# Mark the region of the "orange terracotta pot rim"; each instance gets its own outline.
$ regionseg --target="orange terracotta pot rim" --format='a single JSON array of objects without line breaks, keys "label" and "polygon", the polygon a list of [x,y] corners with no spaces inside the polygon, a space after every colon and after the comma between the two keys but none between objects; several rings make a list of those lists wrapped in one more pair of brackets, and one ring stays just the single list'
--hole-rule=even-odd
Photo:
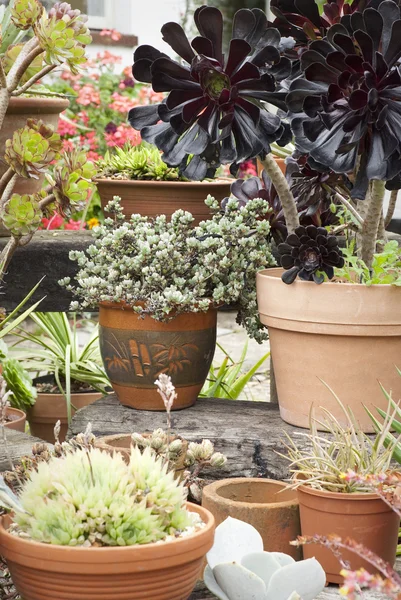
[{"label": "orange terracotta pot rim", "polygon": [[279,487],[285,492],[287,486],[285,483],[274,480],[259,478],[245,478],[229,478],[213,482],[207,486],[208,492],[213,494],[214,497],[217,497],[220,504],[225,506],[229,506],[233,504],[240,508],[247,508],[251,507],[257,509],[264,509],[293,506],[299,502],[295,496],[293,500],[291,500],[272,502],[264,502],[260,503],[241,501],[223,497],[218,492],[220,488],[231,485],[247,483],[254,484],[271,485]]},{"label": "orange terracotta pot rim", "polygon": [[[369,286],[359,283],[340,282],[332,281],[326,281],[320,285],[327,287],[328,285],[333,286],[340,286],[345,289],[360,288],[365,288],[370,290],[375,289],[387,289],[392,288],[396,290],[398,286],[396,286],[389,284],[373,284]],[[284,269],[280,267],[272,267],[274,268],[265,269],[258,271],[257,278],[266,278],[274,280],[278,279],[284,271]],[[297,278],[294,283],[286,287],[297,285],[307,286],[312,287],[321,287],[312,281],[305,281]]]},{"label": "orange terracotta pot rim", "polygon": [[109,184],[111,183],[125,186],[129,186],[133,184],[142,186],[163,187],[186,187],[211,186],[225,186],[229,185],[235,181],[235,179],[230,180],[218,179],[211,181],[164,181],[142,180],[121,179],[101,177],[96,177],[92,180],[97,184]]},{"label": "orange terracotta pot rim", "polygon": [[25,96],[20,96],[18,97],[11,97],[9,103],[10,113],[12,114],[13,108],[18,108],[23,106],[28,108],[30,105],[36,108],[40,108],[41,113],[47,112],[49,108],[57,108],[56,112],[60,112],[60,107],[68,108],[70,103],[67,98],[55,97],[39,97],[33,96],[29,97]]},{"label": "orange terracotta pot rim", "polygon": [[[382,500],[378,494],[370,492],[365,493],[359,492],[351,493],[331,492],[324,490],[319,490],[312,487],[308,485],[301,485],[297,487],[297,490],[309,495],[320,497],[327,499],[340,500],[350,501],[354,502],[366,500],[380,500],[387,506]],[[388,511],[392,510],[389,506]]]},{"label": "orange terracotta pot rim", "polygon": [[[17,543],[20,547],[19,553],[23,556],[33,556],[40,560],[44,551],[46,554],[51,548],[53,561],[75,562],[80,560],[88,564],[97,562],[103,558],[109,560],[106,554],[112,552],[116,560],[127,562],[138,560],[143,561],[151,557],[155,559],[157,554],[161,556],[165,554],[164,550],[168,548],[169,556],[182,554],[186,552],[185,547],[194,540],[200,539],[211,532],[215,526],[215,519],[211,512],[203,507],[186,502],[188,511],[198,513],[206,525],[192,534],[166,542],[159,542],[126,546],[111,546],[86,548],[46,544],[12,535],[8,532],[6,524],[7,517],[0,517],[0,541],[3,537],[2,545],[6,546],[8,541],[13,545]],[[51,564],[46,564],[46,570],[51,570]]]}]

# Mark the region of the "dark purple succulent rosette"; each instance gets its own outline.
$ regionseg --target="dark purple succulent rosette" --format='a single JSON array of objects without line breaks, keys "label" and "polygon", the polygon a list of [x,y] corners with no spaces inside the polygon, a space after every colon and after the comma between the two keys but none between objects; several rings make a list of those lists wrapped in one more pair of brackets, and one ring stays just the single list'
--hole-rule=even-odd
[{"label": "dark purple succulent rosette", "polygon": [[195,11],[194,19],[200,35],[189,42],[181,26],[176,23],[167,23],[161,28],[163,38],[184,61],[181,65],[150,45],[142,45],[134,53],[133,75],[136,81],[151,83],[155,92],[168,92],[166,99],[158,105],[134,107],[129,114],[129,120],[133,128],[139,130],[143,139],[156,145],[163,153],[163,160],[171,166],[178,166],[186,178],[200,180],[212,175],[220,164],[231,164],[234,172],[240,162],[270,153],[270,142],[277,141],[284,145],[291,139],[290,129],[278,115],[268,112],[266,102],[286,111],[285,91],[278,89],[278,82],[288,77],[291,72],[291,60],[281,55],[281,37],[277,29],[270,27],[263,11],[242,9],[234,16],[232,37],[226,58],[223,54],[222,46],[223,30],[223,18],[219,9],[203,6]]},{"label": "dark purple succulent rosette", "polygon": [[297,276],[301,279],[307,281],[313,281],[318,284],[322,284],[325,278],[324,273],[331,280],[334,276],[334,267],[341,268],[344,264],[344,260],[336,237],[329,235],[326,229],[310,225],[306,227],[300,226],[293,233],[289,235],[284,243],[279,244],[278,249],[280,256],[281,266],[286,270],[282,275],[282,281],[287,284],[293,283]]},{"label": "dark purple succulent rosette", "polygon": [[309,153],[313,160],[326,166],[338,173],[351,173],[358,166],[356,180],[351,194],[353,198],[365,199],[369,180],[385,180],[387,189],[399,189],[401,185],[401,77],[398,67],[398,62],[401,56],[401,22],[399,5],[391,0],[385,0],[376,8],[370,8],[342,17],[341,22],[330,27],[325,38],[311,43],[301,56],[302,76],[291,83],[287,101],[296,145],[300,152]]}]

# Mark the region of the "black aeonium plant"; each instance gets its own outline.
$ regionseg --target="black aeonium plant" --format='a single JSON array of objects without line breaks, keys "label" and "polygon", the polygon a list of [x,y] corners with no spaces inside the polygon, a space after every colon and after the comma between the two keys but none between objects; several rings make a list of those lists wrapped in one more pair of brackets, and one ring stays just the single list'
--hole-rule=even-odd
[{"label": "black aeonium plant", "polygon": [[132,127],[139,130],[143,139],[156,145],[163,153],[163,160],[171,166],[179,166],[181,171],[187,178],[200,180],[207,176],[212,176],[219,164],[231,164],[234,172],[238,163],[270,152],[270,143],[274,141],[285,144],[292,138],[289,129],[276,114],[269,112],[266,102],[286,111],[285,92],[278,90],[278,82],[291,74],[291,61],[282,55],[282,39],[277,29],[270,27],[264,12],[258,9],[238,11],[234,17],[232,37],[227,56],[222,52],[223,18],[218,8],[203,6],[195,11],[194,19],[200,35],[189,42],[181,26],[176,23],[167,23],[161,28],[163,38],[183,60],[182,65],[151,46],[143,45],[136,50],[134,56],[133,75],[136,80],[150,83],[156,92],[168,92],[167,98],[159,105],[135,107],[128,113]]},{"label": "black aeonium plant", "polygon": [[301,57],[302,76],[291,83],[287,104],[291,114],[291,123],[298,149],[309,154],[316,161],[340,173],[357,172],[352,197],[364,200],[370,180],[386,181],[388,189],[398,189],[401,185],[401,76],[397,65],[401,55],[401,20],[399,5],[391,0],[384,0],[376,9],[371,7],[343,18],[341,22],[329,27],[325,39],[312,42]]},{"label": "black aeonium plant", "polygon": [[287,237],[286,241],[278,246],[281,265],[285,270],[282,276],[283,282],[287,284],[293,283],[297,276],[301,279],[307,281],[313,281],[321,285],[325,279],[325,275],[331,280],[334,276],[334,268],[344,266],[344,259],[338,245],[337,237],[329,235],[326,229],[312,225],[305,227],[300,226],[294,232]]}]

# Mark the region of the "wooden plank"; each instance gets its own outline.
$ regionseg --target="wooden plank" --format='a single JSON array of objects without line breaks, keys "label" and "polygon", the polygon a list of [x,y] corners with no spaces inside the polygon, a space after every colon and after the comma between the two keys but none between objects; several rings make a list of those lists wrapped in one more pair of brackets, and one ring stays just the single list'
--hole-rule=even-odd
[{"label": "wooden plank", "polygon": [[2,426],[0,426],[0,472],[10,469],[10,465],[9,456],[13,463],[17,463],[21,458],[21,457],[26,455],[30,456],[31,454],[32,447],[36,442],[40,442],[41,440],[35,437],[7,428],[6,433],[7,449],[4,447],[3,440]]},{"label": "wooden plank", "polygon": [[[297,428],[282,422],[277,405],[263,402],[235,401],[224,399],[203,399],[199,399],[193,407],[172,413],[172,424],[174,432],[191,441],[200,441],[204,438],[210,439],[215,445],[216,450],[225,453],[229,460],[222,469],[205,472],[205,478],[216,479],[231,477],[266,477],[276,479],[284,479],[289,476],[288,461],[278,455],[276,451],[283,451],[284,432],[293,435]],[[91,421],[94,434],[98,436],[121,433],[143,432],[166,426],[165,412],[141,411],[122,406],[113,393],[77,412],[73,418],[69,432],[70,436],[85,430],[87,423]]]},{"label": "wooden plank", "polygon": [[[90,231],[42,231],[35,234],[34,238],[26,247],[18,248],[12,259],[2,287],[2,295],[0,299],[0,305],[8,311],[16,307],[34,286],[44,277],[45,278],[32,298],[30,304],[35,302],[46,295],[38,310],[45,311],[68,311],[72,299],[71,294],[57,283],[63,277],[74,277],[78,269],[76,263],[69,260],[69,252],[73,250],[84,250],[93,242]],[[0,236],[0,252],[9,239]]]}]

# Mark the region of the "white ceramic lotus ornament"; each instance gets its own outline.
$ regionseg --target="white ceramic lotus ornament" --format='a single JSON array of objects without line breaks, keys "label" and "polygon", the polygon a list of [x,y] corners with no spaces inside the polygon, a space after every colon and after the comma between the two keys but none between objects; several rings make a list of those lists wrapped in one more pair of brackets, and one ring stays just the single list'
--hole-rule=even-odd
[{"label": "white ceramic lotus ornament", "polygon": [[293,558],[280,552],[263,552],[263,540],[257,530],[252,526],[242,521],[229,517],[216,528],[214,545],[207,555],[208,565],[204,572],[204,582],[208,589],[220,600],[314,600],[319,593],[323,590],[326,582],[326,575],[319,562],[314,558],[296,562]]}]

